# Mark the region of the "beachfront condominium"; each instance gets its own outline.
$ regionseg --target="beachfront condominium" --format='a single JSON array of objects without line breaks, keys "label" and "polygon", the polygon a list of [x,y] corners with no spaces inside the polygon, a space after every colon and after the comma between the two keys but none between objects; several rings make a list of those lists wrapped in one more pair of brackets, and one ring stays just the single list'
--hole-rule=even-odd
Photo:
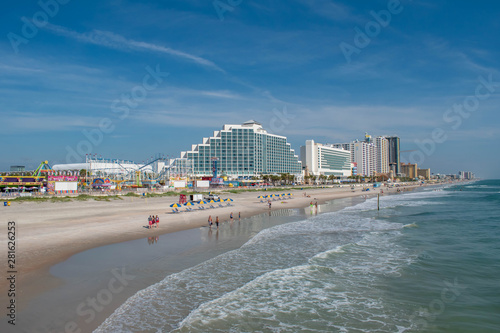
[{"label": "beachfront condominium", "polygon": [[348,143],[334,144],[330,145],[331,147],[341,149],[347,150],[351,152],[351,163],[356,163],[357,167],[357,175],[364,176],[371,176],[375,174],[376,170],[376,146],[372,141],[371,143],[371,136],[368,140],[368,138],[363,141],[355,141]]},{"label": "beachfront condominium", "polygon": [[422,178],[426,180],[429,180],[431,177],[431,173],[429,168],[425,169],[417,169],[417,174],[418,178]]},{"label": "beachfront condominium", "polygon": [[375,139],[376,151],[377,151],[376,156],[376,172],[378,173],[382,173],[386,174],[390,172],[389,163],[389,141],[384,137],[380,136]]},{"label": "beachfront condominium", "polygon": [[401,173],[405,176],[409,178],[414,179],[418,177],[418,167],[416,163],[414,164],[409,163],[405,164],[406,163],[401,163]]},{"label": "beachfront condominium", "polygon": [[251,120],[239,125],[223,125],[222,130],[216,131],[208,138],[203,138],[202,143],[193,145],[190,151],[181,152],[181,157],[192,161],[192,168],[194,176],[209,176],[213,175],[212,162],[217,159],[218,170],[220,174],[235,178],[258,176],[264,174],[281,174],[286,173],[300,176],[302,172],[302,165],[286,137],[269,133],[257,122]]},{"label": "beachfront condominium", "polygon": [[474,174],[472,172],[468,171],[459,171],[458,175],[459,177],[459,179],[464,179],[469,180],[474,179]]},{"label": "beachfront condominium", "polygon": [[319,143],[315,143],[314,140],[306,140],[305,146],[301,146],[300,155],[303,167],[307,166],[308,173],[316,176],[323,175],[328,176],[333,175],[337,177],[345,178],[352,175],[351,166],[351,152],[347,150],[332,147],[331,145],[324,145]]},{"label": "beachfront condominium", "polygon": [[401,172],[400,159],[400,138],[395,136],[391,136],[393,137],[385,137],[388,141],[388,151],[389,167],[392,172],[396,175],[400,174]]}]

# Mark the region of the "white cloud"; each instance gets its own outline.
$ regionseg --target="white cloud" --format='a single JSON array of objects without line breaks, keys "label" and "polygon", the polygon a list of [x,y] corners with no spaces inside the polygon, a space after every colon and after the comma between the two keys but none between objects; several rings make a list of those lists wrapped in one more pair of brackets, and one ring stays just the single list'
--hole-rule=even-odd
[{"label": "white cloud", "polygon": [[49,23],[45,27],[45,29],[62,36],[72,38],[78,41],[103,46],[109,48],[121,50],[129,50],[150,51],[167,54],[191,61],[203,66],[225,73],[224,70],[211,61],[188,53],[159,45],[128,39],[120,35],[106,31],[94,30],[88,33],[80,33],[61,26],[54,25]]},{"label": "white cloud", "polygon": [[10,112],[8,117],[3,116],[3,134],[19,133],[19,131],[40,132],[67,131],[72,131],[76,129],[90,128],[98,126],[99,122],[102,117],[74,116],[68,115],[40,114],[28,112]]}]

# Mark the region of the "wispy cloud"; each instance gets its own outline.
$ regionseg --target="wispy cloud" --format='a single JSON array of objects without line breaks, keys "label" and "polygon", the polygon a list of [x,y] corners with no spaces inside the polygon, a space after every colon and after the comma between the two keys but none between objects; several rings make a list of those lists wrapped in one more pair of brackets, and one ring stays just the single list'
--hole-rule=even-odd
[{"label": "wispy cloud", "polygon": [[166,54],[184,59],[215,70],[225,73],[225,71],[210,60],[181,51],[155,44],[128,39],[122,36],[109,31],[93,30],[87,33],[82,33],[71,30],[61,26],[55,25],[49,23],[44,28],[58,35],[74,39],[84,43],[88,43],[114,49],[123,50],[151,51]]},{"label": "wispy cloud", "polygon": [[20,130],[33,132],[62,131],[73,131],[77,129],[89,128],[98,126],[101,117],[95,117],[79,116],[77,117],[70,115],[40,114],[29,112],[10,112],[11,115],[7,117],[3,117],[4,133],[16,133]]}]

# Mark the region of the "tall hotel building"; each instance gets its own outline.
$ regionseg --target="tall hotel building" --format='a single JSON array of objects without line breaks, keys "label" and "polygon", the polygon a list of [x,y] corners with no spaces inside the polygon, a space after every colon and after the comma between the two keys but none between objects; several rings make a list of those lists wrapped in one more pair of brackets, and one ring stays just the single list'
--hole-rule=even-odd
[{"label": "tall hotel building", "polygon": [[193,172],[195,176],[212,176],[212,160],[217,159],[219,172],[231,177],[258,176],[262,174],[274,174],[287,173],[300,176],[302,172],[302,165],[286,137],[268,133],[259,123],[252,120],[239,125],[223,125],[222,130],[214,132],[213,136],[209,138],[203,138],[202,143],[193,145],[190,151],[181,152],[181,157],[192,161]]},{"label": "tall hotel building", "polygon": [[304,146],[301,147],[300,155],[303,166],[307,166],[310,173],[316,176],[321,175],[325,175],[327,176],[332,175],[340,177],[348,177],[352,175],[351,166],[351,152],[343,149],[334,148],[329,145],[325,145],[313,142],[315,140],[307,140]]},{"label": "tall hotel building", "polygon": [[347,150],[351,152],[351,162],[357,164],[357,175],[364,176],[372,176],[376,171],[376,146],[372,142],[362,141],[355,141],[350,143],[336,144],[332,144],[331,147]]},{"label": "tall hotel building", "polygon": [[389,165],[389,141],[384,137],[379,136],[375,138],[376,152],[377,150],[376,159],[376,172],[379,173],[389,173],[390,170]]},{"label": "tall hotel building", "polygon": [[400,139],[401,138],[393,136],[395,137],[385,137],[388,141],[388,148],[389,168],[393,171],[395,175],[401,174],[400,152]]}]

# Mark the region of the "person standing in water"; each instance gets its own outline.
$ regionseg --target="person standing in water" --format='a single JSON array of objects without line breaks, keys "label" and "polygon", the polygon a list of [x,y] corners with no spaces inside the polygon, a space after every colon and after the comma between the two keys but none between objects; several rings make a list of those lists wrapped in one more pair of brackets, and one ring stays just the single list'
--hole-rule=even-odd
[{"label": "person standing in water", "polygon": [[151,229],[152,227],[152,216],[150,215],[148,219],[148,224],[149,224],[148,228]]},{"label": "person standing in water", "polygon": [[209,229],[210,228],[211,228],[213,224],[211,214],[208,218]]},{"label": "person standing in water", "polygon": [[159,225],[159,218],[157,214],[156,216],[155,220],[156,226],[157,229]]},{"label": "person standing in water", "polygon": [[217,229],[219,228],[219,218],[220,217],[216,216],[216,223],[215,221]]}]

